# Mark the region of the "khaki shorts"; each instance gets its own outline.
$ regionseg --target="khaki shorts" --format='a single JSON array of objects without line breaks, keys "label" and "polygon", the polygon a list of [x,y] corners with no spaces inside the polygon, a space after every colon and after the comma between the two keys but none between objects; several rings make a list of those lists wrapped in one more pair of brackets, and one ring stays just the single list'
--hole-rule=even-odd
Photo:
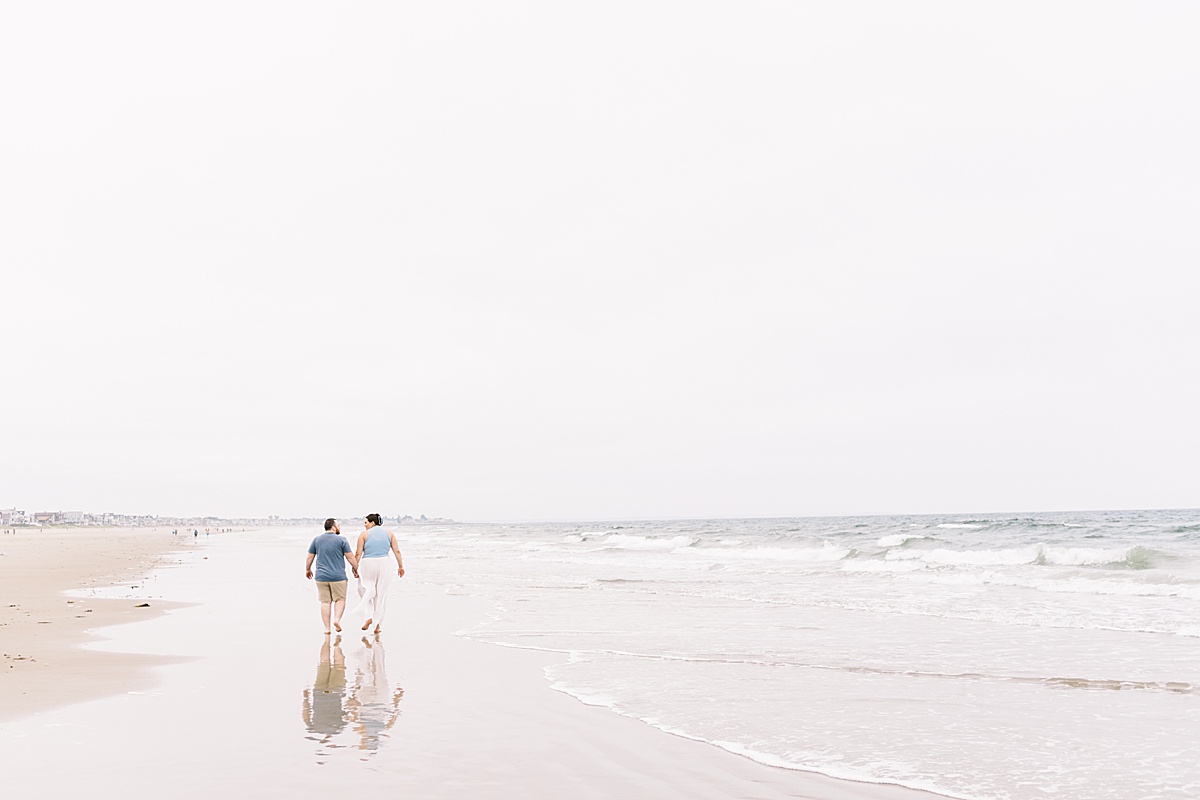
[{"label": "khaki shorts", "polygon": [[347,594],[347,581],[332,582],[316,581],[318,595],[322,603],[341,601],[345,601]]}]

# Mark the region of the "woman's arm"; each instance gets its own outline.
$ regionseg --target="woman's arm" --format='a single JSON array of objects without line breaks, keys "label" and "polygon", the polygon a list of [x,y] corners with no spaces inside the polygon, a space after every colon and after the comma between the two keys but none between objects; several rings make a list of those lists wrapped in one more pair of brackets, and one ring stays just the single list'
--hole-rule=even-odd
[{"label": "woman's arm", "polygon": [[365,542],[369,531],[363,531],[358,538],[357,541],[355,553],[355,558],[361,560],[365,546]]},{"label": "woman's arm", "polygon": [[398,565],[398,577],[404,577],[405,571],[402,560],[402,556],[395,537],[389,530],[389,534],[392,550]]}]

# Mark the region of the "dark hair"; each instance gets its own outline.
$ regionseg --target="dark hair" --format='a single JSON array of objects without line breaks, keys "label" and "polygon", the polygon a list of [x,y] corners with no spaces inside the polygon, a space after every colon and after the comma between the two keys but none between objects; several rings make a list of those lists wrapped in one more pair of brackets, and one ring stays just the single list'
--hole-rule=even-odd
[{"label": "dark hair", "polygon": [[328,518],[324,524],[324,529],[327,531],[331,531],[336,524],[336,518]]},{"label": "dark hair", "polygon": [[377,526],[381,526],[383,521],[381,515],[375,513],[373,514],[368,514],[366,518],[367,521],[372,523]]}]

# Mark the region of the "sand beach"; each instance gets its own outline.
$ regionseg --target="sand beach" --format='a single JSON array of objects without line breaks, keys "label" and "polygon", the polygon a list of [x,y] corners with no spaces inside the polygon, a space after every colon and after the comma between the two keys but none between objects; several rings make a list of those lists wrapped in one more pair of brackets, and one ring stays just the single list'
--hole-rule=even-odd
[{"label": "sand beach", "polygon": [[82,643],[99,640],[96,629],[146,619],[173,606],[160,600],[147,606],[121,599],[65,597],[64,591],[98,586],[135,585],[146,572],[174,550],[196,545],[190,538],[172,536],[170,529],[130,528],[16,528],[0,537],[0,688],[0,721],[18,718],[39,711],[149,685],[156,680],[151,667],[171,662],[171,658],[128,653],[109,653],[80,649]]},{"label": "sand beach", "polygon": [[[503,798],[812,798],[822,800],[916,800],[935,796],[904,788],[847,781],[764,765],[704,743],[676,736],[553,691],[542,671],[563,654],[505,648],[454,635],[487,617],[487,604],[420,581],[420,560],[394,591],[394,618],[381,637],[363,637],[347,618],[347,634],[328,640],[321,634],[314,589],[302,576],[303,554],[311,531],[225,534],[182,544],[161,531],[24,533],[4,542],[5,651],[18,658],[7,663],[0,735],[8,786],[63,796],[86,791],[91,797],[206,797],[232,791],[264,797],[328,796],[331,792],[405,792],[419,797]],[[74,566],[31,578],[47,545]]]}]

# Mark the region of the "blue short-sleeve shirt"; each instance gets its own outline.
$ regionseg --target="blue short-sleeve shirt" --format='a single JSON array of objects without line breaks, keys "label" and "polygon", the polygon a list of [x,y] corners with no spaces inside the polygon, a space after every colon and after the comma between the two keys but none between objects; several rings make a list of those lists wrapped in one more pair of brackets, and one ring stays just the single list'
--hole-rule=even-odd
[{"label": "blue short-sleeve shirt", "polygon": [[315,536],[307,552],[316,555],[314,566],[314,577],[316,581],[327,582],[347,581],[345,566],[344,555],[352,552],[348,543],[342,536],[329,532]]}]

